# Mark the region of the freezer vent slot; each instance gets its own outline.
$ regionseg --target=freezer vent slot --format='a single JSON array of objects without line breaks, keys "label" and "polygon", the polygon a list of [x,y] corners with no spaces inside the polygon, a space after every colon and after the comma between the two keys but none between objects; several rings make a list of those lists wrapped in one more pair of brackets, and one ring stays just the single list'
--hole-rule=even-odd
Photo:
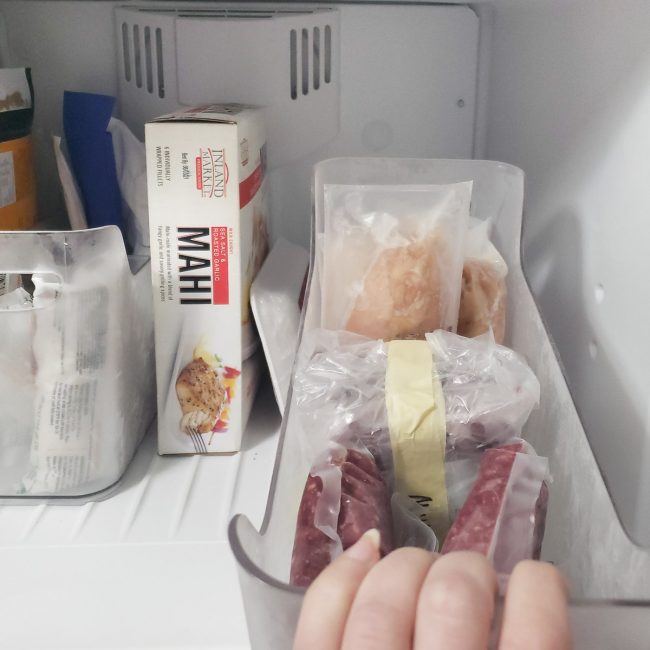
[{"label": "freezer vent slot", "polygon": [[135,76],[135,83],[138,88],[142,88],[142,62],[140,42],[140,29],[139,25],[133,25],[133,48],[134,54]]},{"label": "freezer vent slot", "polygon": [[122,25],[122,44],[123,52],[124,74],[125,79],[128,83],[131,81],[131,64],[130,41],[128,32],[129,28],[128,24],[125,21]]},{"label": "freezer vent slot", "polygon": [[315,27],[311,29],[303,28],[299,32],[294,29],[290,30],[289,48],[290,52],[290,95],[293,100],[298,99],[299,89],[302,95],[308,95],[311,88],[315,91],[321,89],[321,78],[324,83],[331,84],[332,56],[332,34],[330,25],[326,25],[322,31],[320,27]]},{"label": "freezer vent slot", "polygon": [[162,31],[160,27],[155,30],[157,73],[157,89],[159,98],[165,98],[165,93],[164,69],[163,62],[163,48]]},{"label": "freezer vent slot", "polygon": [[331,81],[332,55],[332,32],[331,28],[328,24],[326,27],[325,25],[324,64],[324,81],[329,84]]},{"label": "freezer vent slot", "polygon": [[148,93],[153,93],[153,69],[152,54],[151,31],[150,27],[148,26],[144,27],[145,42],[145,62],[147,89]]},{"label": "freezer vent slot", "polygon": [[160,28],[152,29],[149,25],[142,26],[138,24],[129,25],[127,22],[123,22],[121,27],[122,43],[122,54],[124,69],[124,79],[129,83],[133,81],[137,88],[145,88],[149,94],[156,94],[160,98],[165,98],[165,85],[163,61],[163,45],[162,32]]}]

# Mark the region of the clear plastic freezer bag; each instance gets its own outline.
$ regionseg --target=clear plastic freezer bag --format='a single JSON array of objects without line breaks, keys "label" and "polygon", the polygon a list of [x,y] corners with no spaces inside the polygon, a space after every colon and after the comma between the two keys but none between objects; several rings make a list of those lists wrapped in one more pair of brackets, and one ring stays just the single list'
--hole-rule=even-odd
[{"label": "clear plastic freezer bag", "polygon": [[[440,330],[426,335],[427,349],[434,363],[435,375],[442,385],[448,448],[472,449],[505,443],[520,436],[524,425],[533,409],[539,403],[540,391],[539,381],[521,356],[508,348],[496,344],[490,334],[471,339]],[[388,357],[387,344],[348,332],[317,329],[307,335],[300,349],[294,381],[294,389],[306,433],[302,441],[305,453],[313,459],[335,435],[353,423],[364,432],[388,431],[388,415],[386,409],[386,369]],[[373,440],[363,440],[370,447]]]},{"label": "clear plastic freezer bag", "polygon": [[[300,507],[292,569],[292,582],[307,585],[342,548],[342,529],[350,518],[359,535],[372,526],[382,529],[382,512],[386,512],[387,492],[399,495],[411,516],[422,519],[439,538],[443,538],[479,474],[483,448],[517,439],[527,418],[539,397],[539,386],[532,372],[515,353],[495,344],[490,335],[471,340],[442,330],[427,336],[428,341],[375,341],[347,332],[317,330],[307,335],[301,349],[293,385],[302,429],[302,451],[312,466]],[[353,511],[343,507],[350,495],[346,490],[346,472],[359,473],[347,460],[352,453],[362,453],[374,470],[361,477],[363,510]],[[379,474],[382,499],[378,498],[371,475]],[[446,460],[451,459],[449,477],[446,471]],[[402,531],[402,526],[393,531],[396,538]]]},{"label": "clear plastic freezer bag", "polygon": [[537,378],[520,355],[507,347],[496,344],[490,332],[472,339],[441,331],[426,335],[435,362],[436,372],[443,386],[449,448],[471,449],[488,445],[498,445],[520,436],[524,425],[534,407],[540,403],[540,385]]},{"label": "clear plastic freezer bag", "polygon": [[325,222],[318,248],[322,253],[322,326],[328,329],[350,331],[375,339],[423,338],[424,334],[439,329],[456,330],[460,299],[460,288],[464,255],[464,243],[469,215],[472,183],[465,182],[447,185],[326,185],[324,189]]}]

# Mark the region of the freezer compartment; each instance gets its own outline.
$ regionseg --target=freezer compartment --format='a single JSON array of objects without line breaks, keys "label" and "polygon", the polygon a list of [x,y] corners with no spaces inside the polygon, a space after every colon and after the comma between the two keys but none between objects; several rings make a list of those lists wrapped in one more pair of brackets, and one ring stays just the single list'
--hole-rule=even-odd
[{"label": "freezer compartment", "polygon": [[78,503],[107,496],[106,491],[120,479],[154,416],[155,389],[152,303],[149,258],[131,258],[135,273],[131,269],[120,231],[114,226],[90,230],[65,232],[0,232],[0,269],[11,277],[21,277],[25,288],[17,289],[24,301],[16,308],[0,310],[0,364],[3,370],[0,380],[0,500],[15,502],[67,498]]},{"label": "freezer compartment", "polygon": [[[508,265],[508,315],[506,344],[523,354],[541,382],[541,402],[523,432],[541,456],[548,456],[552,476],[547,523],[542,558],[557,565],[569,579],[574,599],[647,599],[650,595],[650,554],[632,544],[620,525],[576,411],[553,348],[522,271],[520,261],[520,247],[524,176],[518,168],[496,162],[452,160],[428,161],[416,160],[388,161],[376,159],[370,167],[368,161],[338,159],[318,164],[315,173],[315,214],[322,213],[323,183],[373,184],[378,183],[446,183],[474,180],[471,216],[494,221],[493,239]],[[289,648],[301,601],[301,591],[288,584],[297,513],[309,467],[300,447],[301,431],[292,397],[283,427],[265,518],[259,534],[243,516],[234,517],[230,527],[230,542],[240,566],[240,578],[253,647]],[[302,335],[320,324],[319,270],[313,259]],[[318,236],[321,225],[317,219],[313,237]]]}]

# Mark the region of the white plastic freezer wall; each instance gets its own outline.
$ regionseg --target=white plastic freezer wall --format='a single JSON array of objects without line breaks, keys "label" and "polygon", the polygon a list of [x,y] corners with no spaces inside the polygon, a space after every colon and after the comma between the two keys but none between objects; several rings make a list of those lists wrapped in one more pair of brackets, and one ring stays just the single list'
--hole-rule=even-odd
[{"label": "white plastic freezer wall", "polygon": [[[327,144],[272,171],[274,234],[306,245],[309,231],[311,165],[320,159],[340,155],[383,155],[488,158],[514,164],[526,171],[523,265],[559,352],[573,397],[622,528],[608,499],[600,512],[585,512],[595,534],[580,542],[602,547],[602,565],[580,567],[580,548],[572,549],[576,569],[592,576],[590,595],[599,598],[648,598],[641,585],[650,583],[646,552],[633,545],[650,547],[650,303],[644,281],[650,275],[648,198],[650,120],[650,3],[641,0],[494,0],[472,4],[326,4],[339,10],[340,27],[340,85],[338,134]],[[269,390],[263,390],[241,455],[227,458],[157,458],[151,436],[144,442],[116,497],[80,507],[48,506],[0,507],[2,646],[10,648],[249,648],[235,565],[225,537],[230,515],[243,511],[257,527],[261,522],[275,455],[279,418]],[[31,65],[36,93],[35,136],[41,222],[54,227],[66,224],[49,137],[61,131],[62,91],[68,89],[118,95],[119,77],[114,1],[49,2],[22,0],[0,2],[5,31],[0,36],[2,65]],[[650,617],[640,604],[623,608],[601,603],[573,611],[584,648],[644,648],[650,635]],[[574,472],[570,445],[565,445],[564,472]],[[599,571],[609,576],[607,593],[598,593]],[[264,40],[259,40],[260,65],[264,65]],[[186,7],[184,2],[166,2],[166,8]],[[600,481],[584,491],[605,491]],[[620,562],[627,568],[614,580]]]}]

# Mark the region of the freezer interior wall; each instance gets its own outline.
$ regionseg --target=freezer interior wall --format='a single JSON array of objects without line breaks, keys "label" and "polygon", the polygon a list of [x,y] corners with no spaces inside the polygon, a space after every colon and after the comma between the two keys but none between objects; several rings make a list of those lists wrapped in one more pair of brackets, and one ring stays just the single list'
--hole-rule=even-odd
[{"label": "freezer interior wall", "polygon": [[650,272],[648,202],[650,111],[650,45],[646,28],[650,21],[650,4],[640,1],[515,2],[499,5],[494,15],[486,155],[521,166],[527,173],[523,264],[560,354],[578,410],[622,522],[632,539],[646,547],[650,542],[650,408],[650,339],[650,305],[643,285]]},{"label": "freezer interior wall", "polygon": [[[527,173],[523,255],[525,270],[561,356],[571,390],[617,512],[632,540],[650,547],[650,411],[648,407],[650,391],[650,306],[642,280],[650,275],[648,200],[650,113],[650,4],[641,0],[544,0],[498,0],[455,8],[462,40],[455,31],[441,30],[427,6],[341,5],[341,123],[339,136],[327,146],[271,173],[275,233],[306,245],[309,234],[309,182],[313,161],[336,155],[392,155],[434,157],[485,157],[519,165]],[[32,65],[37,96],[34,132],[41,223],[56,227],[66,223],[49,138],[60,131],[63,89],[118,94],[118,76],[113,2],[42,2],[30,1],[0,2],[10,54],[4,65]],[[571,503],[578,514],[580,499],[579,467],[568,454],[555,470],[554,504]],[[553,431],[545,444],[543,427],[534,421],[536,443],[545,454],[548,441],[570,455],[572,444],[557,442]],[[410,44],[434,41],[455,65],[432,61],[431,50]],[[582,549],[585,572],[597,565],[592,549],[603,545],[603,538]],[[562,549],[551,530],[545,552],[551,558]],[[645,554],[638,552],[638,567],[645,566]],[[440,98],[440,87],[449,88],[449,96]],[[550,523],[564,526],[561,517]],[[466,74],[456,74],[458,64]]]}]

